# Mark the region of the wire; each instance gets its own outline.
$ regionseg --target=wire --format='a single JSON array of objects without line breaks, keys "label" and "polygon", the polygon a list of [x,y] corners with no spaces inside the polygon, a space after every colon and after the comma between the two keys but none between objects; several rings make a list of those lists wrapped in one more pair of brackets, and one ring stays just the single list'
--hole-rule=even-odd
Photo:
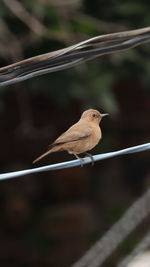
[{"label": "wire", "polygon": [[[24,170],[6,173],[0,174],[0,180],[2,180],[14,178],[30,174],[43,172],[48,171],[53,171],[68,168],[79,166],[80,166],[80,160],[76,159],[78,160],[75,160],[59,163],[54,164],[41,167]],[[121,155],[133,153],[135,153],[148,150],[150,149],[150,143],[146,143],[141,145],[135,146],[121,150],[118,151],[101,154],[100,154],[93,156],[95,162],[96,161],[103,160],[109,158],[115,157]],[[84,160],[84,164],[88,164],[93,162],[92,161],[91,158],[87,157],[82,160]]]},{"label": "wire", "polygon": [[150,41],[150,26],[145,28],[141,29],[103,35],[97,36],[87,40],[81,42],[66,48],[44,54],[29,58],[13,64],[0,68],[0,87],[12,84],[26,80],[36,76],[42,75],[51,72],[63,70],[90,60],[92,60],[97,57],[127,50]]}]

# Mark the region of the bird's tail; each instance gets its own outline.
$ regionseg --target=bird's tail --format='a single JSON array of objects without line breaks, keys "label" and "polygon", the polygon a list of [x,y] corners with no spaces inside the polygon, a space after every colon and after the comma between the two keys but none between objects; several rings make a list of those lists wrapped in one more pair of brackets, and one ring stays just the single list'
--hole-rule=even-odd
[{"label": "bird's tail", "polygon": [[54,152],[56,152],[60,150],[61,149],[57,146],[55,147],[53,147],[43,154],[37,158],[33,161],[33,164],[37,162],[48,155]]}]

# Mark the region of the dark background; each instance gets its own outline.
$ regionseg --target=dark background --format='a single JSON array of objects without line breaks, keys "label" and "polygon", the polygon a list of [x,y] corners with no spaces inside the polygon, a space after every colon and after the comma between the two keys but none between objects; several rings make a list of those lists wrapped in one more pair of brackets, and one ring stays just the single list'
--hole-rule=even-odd
[{"label": "dark background", "polygon": [[[98,162],[92,167],[88,165],[84,167],[44,173],[36,174],[0,182],[0,266],[42,266],[65,267],[74,262],[121,217],[127,208],[148,188],[150,183],[149,152],[142,153],[125,156]],[[82,112],[89,108],[95,108],[102,112],[107,112],[111,116],[105,118],[101,124],[103,138],[99,145],[91,152],[95,154],[108,152],[148,142],[150,135],[150,77],[149,44],[145,44],[126,52],[104,56],[85,64],[66,70],[37,77],[18,84],[0,88],[0,173],[24,169],[33,167],[32,162],[36,157],[46,151],[48,145],[72,124],[78,120]],[[97,35],[113,32],[128,30],[149,26],[150,21],[148,1],[124,1],[74,0],[66,1],[39,0],[18,1],[31,15],[39,21],[42,28],[24,12],[20,13],[16,2],[12,2],[17,14],[12,12],[6,1],[0,1],[0,63],[1,67],[25,58],[59,49]],[[147,222],[127,239],[110,258],[106,266],[115,266],[119,259],[129,252],[139,240],[148,227]],[[72,159],[73,157],[64,152],[53,154],[39,162],[37,166],[59,162]]]}]

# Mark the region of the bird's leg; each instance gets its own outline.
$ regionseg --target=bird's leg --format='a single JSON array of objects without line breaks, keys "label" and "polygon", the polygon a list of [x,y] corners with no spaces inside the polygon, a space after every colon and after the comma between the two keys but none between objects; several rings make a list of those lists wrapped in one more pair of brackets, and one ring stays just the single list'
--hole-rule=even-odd
[{"label": "bird's leg", "polygon": [[78,159],[80,160],[80,164],[82,168],[84,164],[84,160],[78,156],[78,155],[74,153],[73,155]]},{"label": "bird's leg", "polygon": [[86,152],[85,155],[89,156],[92,162],[92,166],[93,166],[95,162],[93,156],[90,154]]}]

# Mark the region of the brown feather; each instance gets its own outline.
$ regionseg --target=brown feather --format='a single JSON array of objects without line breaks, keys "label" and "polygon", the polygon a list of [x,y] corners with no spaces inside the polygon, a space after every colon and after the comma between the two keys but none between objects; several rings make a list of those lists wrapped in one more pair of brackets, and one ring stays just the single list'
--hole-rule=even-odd
[{"label": "brown feather", "polygon": [[[64,150],[59,147],[66,143],[68,143],[67,141],[65,142],[55,143],[55,142],[50,145],[49,146],[50,149],[46,152],[33,161],[33,163],[36,163],[37,162],[51,153],[60,151]],[[78,139],[71,140],[70,142],[73,142],[87,138],[89,136],[85,136],[81,137]]]},{"label": "brown feather", "polygon": [[102,134],[101,135],[101,130],[99,126],[99,124],[102,118],[102,117],[107,114],[102,114],[96,110],[91,109],[86,111],[82,114],[82,115],[79,121],[72,126],[55,140],[50,146],[48,151],[33,161],[33,163],[34,163],[40,160],[46,156],[54,152],[61,151],[66,151],[70,154],[74,154],[77,158],[77,154],[84,153],[90,150],[97,145],[101,138]]},{"label": "brown feather", "polygon": [[53,147],[49,150],[37,158],[33,161],[33,164],[37,162],[48,155],[54,152],[61,151],[61,147],[59,146],[55,147]]}]

